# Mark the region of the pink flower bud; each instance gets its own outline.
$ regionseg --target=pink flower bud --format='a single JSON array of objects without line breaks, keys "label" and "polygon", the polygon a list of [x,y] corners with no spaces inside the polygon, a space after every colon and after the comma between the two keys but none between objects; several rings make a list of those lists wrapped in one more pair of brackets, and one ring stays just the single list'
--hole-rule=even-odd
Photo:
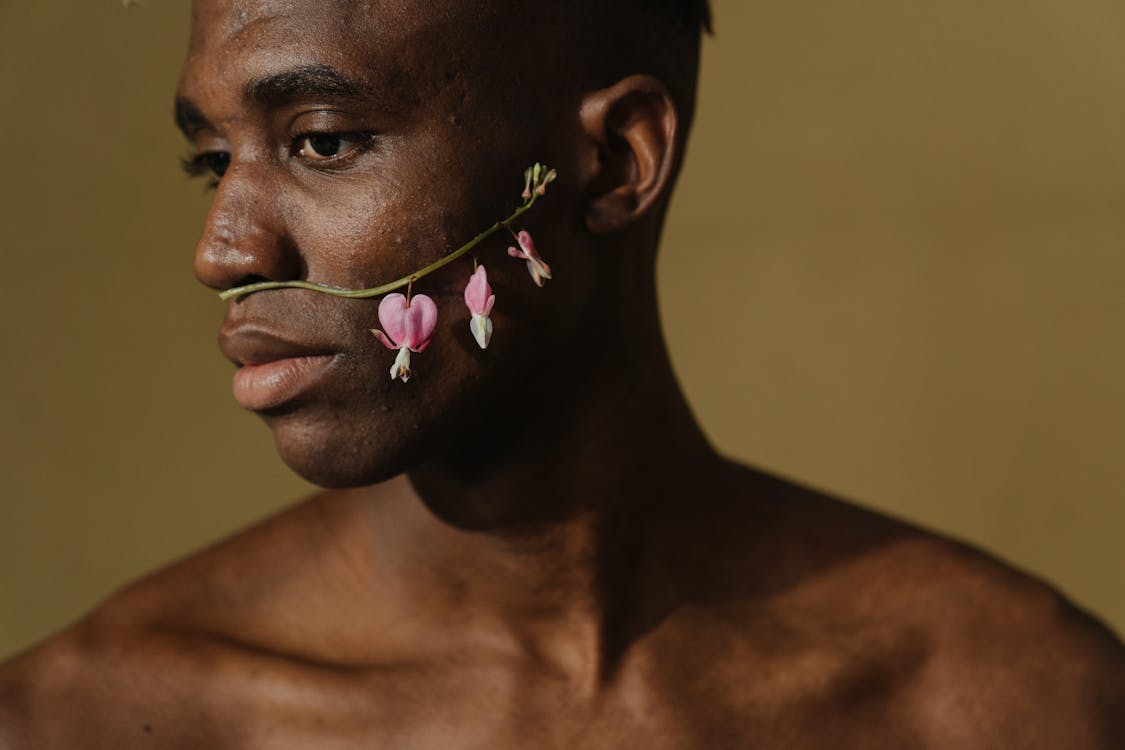
[{"label": "pink flower bud", "polygon": [[470,330],[481,349],[487,349],[493,330],[493,324],[489,316],[495,302],[495,296],[487,280],[487,273],[484,265],[479,265],[467,284],[464,294],[464,298],[471,315]]},{"label": "pink flower bud", "polygon": [[557,178],[557,170],[552,169],[546,173],[538,184],[535,190],[537,195],[542,196],[546,193],[547,186]]}]

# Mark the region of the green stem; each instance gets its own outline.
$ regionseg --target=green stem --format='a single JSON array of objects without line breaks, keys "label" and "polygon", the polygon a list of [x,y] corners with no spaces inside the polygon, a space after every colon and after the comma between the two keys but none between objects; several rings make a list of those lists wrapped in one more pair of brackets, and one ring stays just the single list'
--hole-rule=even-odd
[{"label": "green stem", "polygon": [[402,288],[419,279],[442,268],[463,256],[497,231],[507,227],[532,207],[540,196],[533,192],[532,197],[522,206],[517,209],[506,219],[498,221],[453,252],[430,264],[406,276],[392,282],[374,287],[356,290],[339,289],[320,284],[304,281],[277,281],[261,282],[237,287],[220,292],[220,299],[225,300],[267,290],[286,288],[299,288],[350,299],[363,299],[377,297]]}]

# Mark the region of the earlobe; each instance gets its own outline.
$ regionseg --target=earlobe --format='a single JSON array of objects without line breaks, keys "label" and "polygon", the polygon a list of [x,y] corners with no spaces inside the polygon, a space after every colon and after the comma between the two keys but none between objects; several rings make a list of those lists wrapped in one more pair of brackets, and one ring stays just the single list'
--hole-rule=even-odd
[{"label": "earlobe", "polygon": [[583,130],[589,138],[591,152],[587,160],[588,170],[585,181],[587,194],[586,221],[588,229],[595,234],[611,233],[632,224],[663,198],[669,186],[677,154],[678,113],[668,90],[661,81],[646,75],[634,75],[584,98],[580,114]]}]

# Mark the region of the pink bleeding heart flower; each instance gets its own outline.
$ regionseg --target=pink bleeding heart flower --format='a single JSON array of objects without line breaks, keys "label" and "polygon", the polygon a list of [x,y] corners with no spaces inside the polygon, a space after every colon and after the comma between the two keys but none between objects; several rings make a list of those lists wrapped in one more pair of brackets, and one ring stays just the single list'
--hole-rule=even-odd
[{"label": "pink bleeding heart flower", "polygon": [[470,330],[481,349],[487,349],[493,330],[493,324],[489,316],[495,302],[495,296],[488,282],[486,270],[483,265],[479,265],[473,274],[465,289],[464,296],[465,302],[471,314]]},{"label": "pink bleeding heart flower", "polygon": [[378,318],[385,331],[376,329],[371,331],[381,343],[389,349],[398,349],[398,354],[390,370],[390,379],[400,378],[405,384],[411,376],[410,352],[420,353],[428,346],[436,326],[438,312],[436,304],[430,297],[419,293],[408,300],[403,294],[395,293],[382,298],[378,311]]},{"label": "pink bleeding heart flower", "polygon": [[542,287],[545,280],[552,278],[550,268],[537,252],[531,235],[526,231],[520,231],[517,236],[519,247],[508,247],[508,254],[513,257],[526,260],[529,273],[537,286]]}]

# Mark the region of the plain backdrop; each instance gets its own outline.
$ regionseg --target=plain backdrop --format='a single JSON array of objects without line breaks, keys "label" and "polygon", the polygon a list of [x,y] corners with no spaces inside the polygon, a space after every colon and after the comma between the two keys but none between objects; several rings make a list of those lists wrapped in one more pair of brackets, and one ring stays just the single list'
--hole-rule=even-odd
[{"label": "plain backdrop", "polygon": [[[717,36],[706,43],[699,119],[666,235],[659,272],[664,314],[678,373],[706,430],[720,448],[734,457],[978,544],[1056,584],[1119,629],[1125,628],[1125,347],[1125,6],[1118,0],[837,0],[717,0]],[[0,203],[2,365],[0,377],[0,655],[8,654],[65,625],[122,583],[199,548],[311,492],[276,459],[267,430],[232,402],[227,365],[213,343],[223,305],[191,278],[191,254],[209,197],[175,168],[184,147],[171,124],[171,98],[186,41],[189,10],[186,0],[148,0],[127,8],[118,0],[0,0]]]}]

